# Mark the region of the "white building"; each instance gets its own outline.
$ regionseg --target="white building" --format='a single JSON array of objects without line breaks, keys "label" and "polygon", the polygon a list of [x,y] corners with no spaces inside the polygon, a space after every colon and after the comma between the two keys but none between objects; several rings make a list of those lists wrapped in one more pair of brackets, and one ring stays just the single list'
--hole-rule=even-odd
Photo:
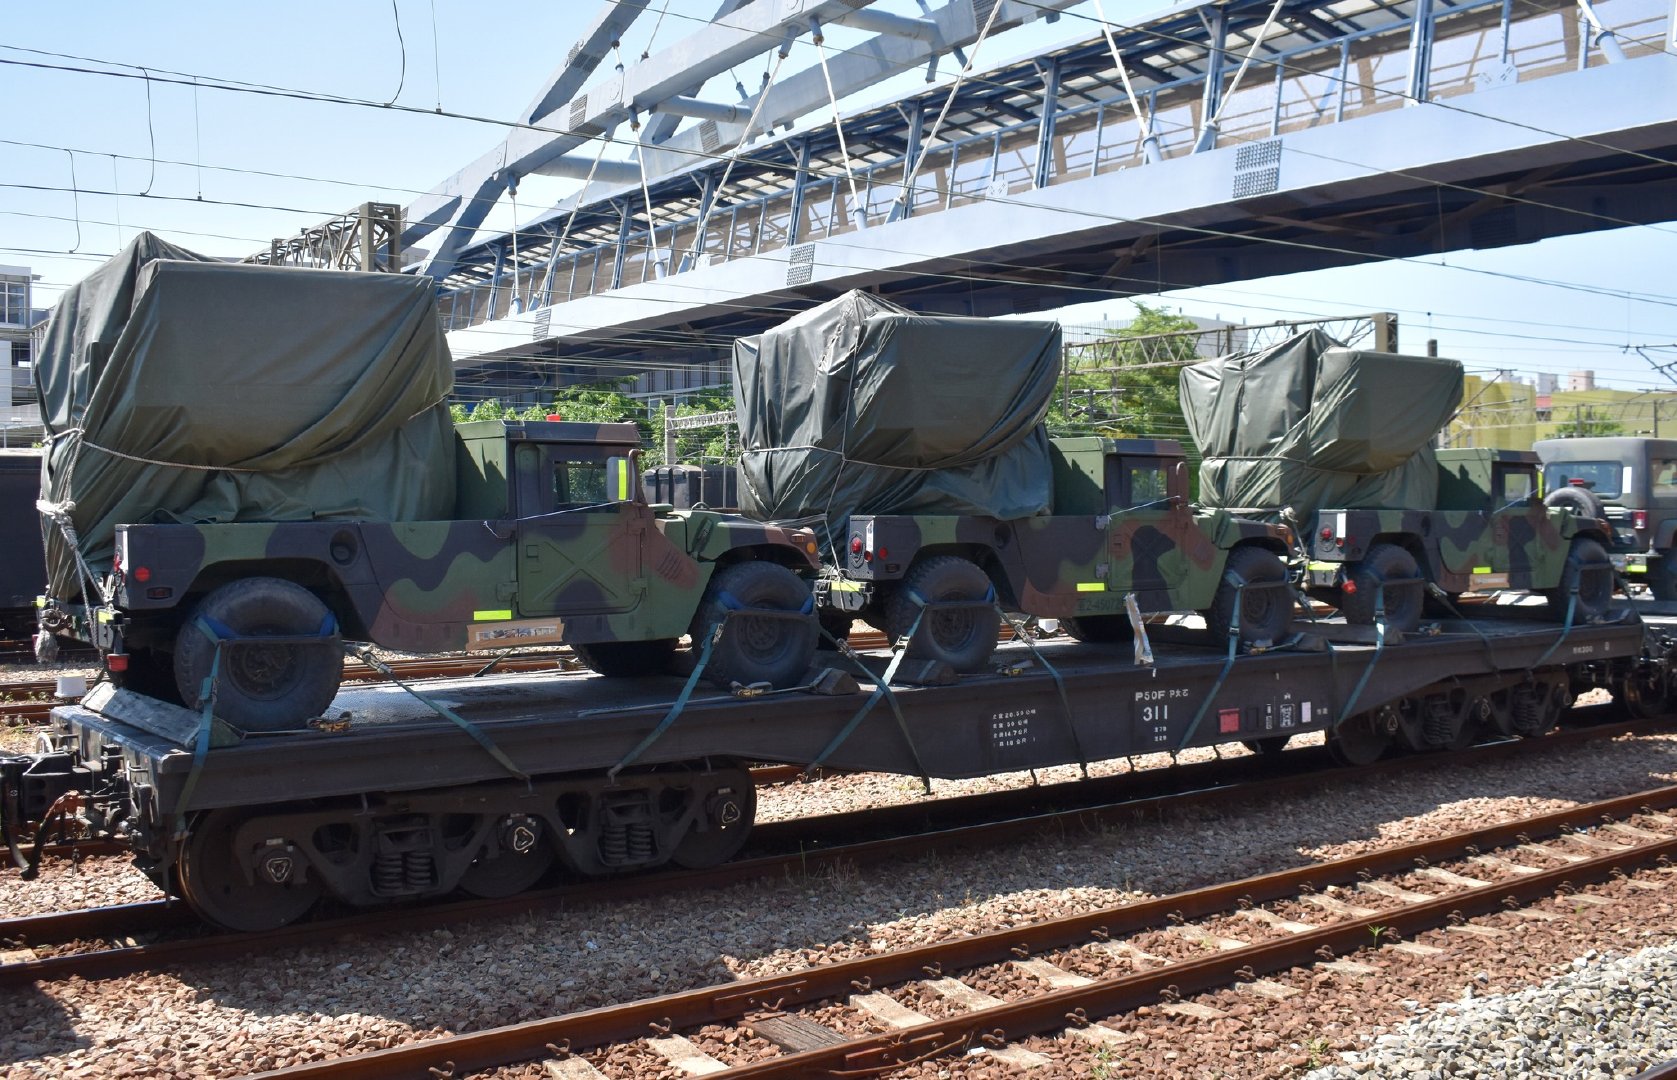
[{"label": "white building", "polygon": [[45,319],[46,312],[33,306],[33,283],[37,277],[26,267],[0,265],[0,371],[4,371],[4,396],[0,398],[0,445],[28,445],[42,437],[40,412],[33,380],[34,351],[30,329]]}]

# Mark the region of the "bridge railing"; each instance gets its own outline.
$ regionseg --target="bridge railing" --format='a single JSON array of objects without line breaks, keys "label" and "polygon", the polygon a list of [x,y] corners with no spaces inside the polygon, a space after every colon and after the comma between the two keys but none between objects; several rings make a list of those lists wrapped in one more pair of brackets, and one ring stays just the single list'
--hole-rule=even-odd
[{"label": "bridge railing", "polygon": [[[453,328],[656,279],[694,268],[842,236],[901,216],[921,216],[987,199],[1025,196],[1037,189],[1147,165],[1144,127],[1125,97],[1056,107],[1046,145],[1039,116],[943,142],[925,156],[906,198],[903,190],[906,162],[901,156],[853,166],[853,175],[809,175],[751,195],[739,178],[750,170],[737,168],[733,188],[702,223],[695,200],[686,216],[649,230],[632,220],[612,238],[580,251],[545,255],[539,262],[442,296],[444,319]],[[1576,3],[1554,0],[1468,0],[1435,8],[1429,26],[1430,62],[1418,77],[1411,62],[1412,18],[1399,18],[1339,37],[1260,57],[1220,109],[1218,146],[1252,142],[1411,105],[1410,88],[1419,84],[1428,100],[1452,98],[1610,62]],[[1197,75],[1150,89],[1142,97],[1162,159],[1193,153],[1203,124],[1204,75]],[[1629,60],[1662,52],[1672,32],[1672,0],[1593,0],[1593,8]],[[646,206],[631,198],[623,210],[645,221]],[[527,256],[541,251],[541,238],[521,237]],[[1047,145],[1047,169],[1038,169],[1039,146]],[[1231,53],[1224,79],[1239,59]]]}]

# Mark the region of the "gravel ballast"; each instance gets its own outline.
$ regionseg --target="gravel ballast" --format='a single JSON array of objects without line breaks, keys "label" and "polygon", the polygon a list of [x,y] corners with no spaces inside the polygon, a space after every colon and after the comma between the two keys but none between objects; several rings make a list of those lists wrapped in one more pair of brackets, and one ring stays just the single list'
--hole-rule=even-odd
[{"label": "gravel ballast", "polygon": [[1314,1070],[1306,1080],[1361,1080],[1365,1077],[1491,1078],[1504,1076],[1574,1078],[1630,1076],[1677,1054],[1677,950],[1669,946],[1647,948],[1627,957],[1607,958],[1593,951],[1572,961],[1573,970],[1540,986],[1511,994],[1475,998],[1470,983],[1462,1001],[1429,1008],[1394,1032],[1376,1038],[1370,1050],[1344,1053],[1346,1064]]}]

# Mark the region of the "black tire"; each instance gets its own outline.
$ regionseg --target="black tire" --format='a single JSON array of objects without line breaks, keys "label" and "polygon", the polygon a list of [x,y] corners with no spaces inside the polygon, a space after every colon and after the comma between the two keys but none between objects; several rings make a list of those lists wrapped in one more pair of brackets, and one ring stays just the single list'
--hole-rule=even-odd
[{"label": "black tire", "polygon": [[1586,488],[1569,485],[1549,492],[1544,499],[1545,506],[1570,509],[1576,516],[1592,521],[1605,517],[1604,503],[1600,496]]},{"label": "black tire", "polygon": [[1613,565],[1605,549],[1596,539],[1581,536],[1573,538],[1558,587],[1543,593],[1554,615],[1564,619],[1573,589],[1577,588],[1577,600],[1572,616],[1574,623],[1599,617],[1608,611],[1615,585]]},{"label": "black tire", "polygon": [[675,639],[655,639],[647,641],[617,641],[576,644],[571,646],[577,658],[592,671],[609,678],[633,678],[666,673],[676,645]]},{"label": "black tire", "polygon": [[[1264,548],[1248,545],[1231,550],[1225,565],[1225,579],[1220,581],[1209,609],[1201,613],[1215,639],[1223,640],[1236,616],[1236,606],[1239,602],[1238,635],[1241,644],[1250,645],[1280,642],[1285,636],[1293,618],[1293,596],[1286,586],[1288,568],[1279,556]],[[1238,590],[1226,580],[1231,573],[1251,586],[1268,586]]]},{"label": "black tire", "polygon": [[1001,618],[993,605],[924,611],[911,594],[916,594],[929,603],[981,601],[992,595],[991,583],[985,572],[973,562],[957,556],[936,554],[914,564],[899,587],[891,591],[885,606],[885,629],[892,640],[904,639],[919,619],[919,627],[904,648],[908,657],[947,663],[958,673],[982,670],[995,650]]},{"label": "black tire", "polygon": [[196,709],[203,706],[202,687],[212,668],[216,652],[214,642],[196,625],[199,618],[224,626],[240,637],[319,635],[329,625],[331,633],[318,644],[224,647],[216,686],[216,714],[240,730],[261,732],[299,729],[311,718],[321,715],[336,695],[342,675],[341,639],[336,622],[324,604],[305,588],[281,579],[257,576],[223,585],[204,598],[177,636],[174,665],[176,682],[185,706]]},{"label": "black tire", "polygon": [[1677,549],[1667,548],[1661,550],[1656,557],[1650,559],[1645,583],[1656,601],[1677,601]]},{"label": "black tire", "polygon": [[[1387,627],[1402,632],[1412,631],[1419,626],[1425,605],[1426,589],[1416,558],[1407,550],[1393,543],[1377,543],[1372,546],[1365,557],[1347,568],[1347,577],[1356,589],[1342,589],[1339,606],[1348,623],[1371,625],[1375,620],[1376,598],[1382,585],[1385,586],[1383,603]],[[1390,582],[1408,579],[1414,583],[1395,588]]]},{"label": "black tire", "polygon": [[693,649],[700,650],[713,627],[724,622],[733,607],[788,612],[810,611],[808,617],[797,619],[753,617],[745,612],[733,617],[720,640],[713,646],[705,673],[714,684],[726,690],[735,682],[743,684],[766,682],[778,689],[797,685],[812,664],[818,635],[817,622],[810,608],[812,597],[809,584],[786,567],[770,562],[748,561],[721,568],[713,575],[692,624]]},{"label": "black tire", "polygon": [[1127,614],[1107,614],[1075,617],[1064,617],[1059,620],[1061,628],[1067,635],[1080,642],[1105,643],[1132,640],[1134,632]]}]

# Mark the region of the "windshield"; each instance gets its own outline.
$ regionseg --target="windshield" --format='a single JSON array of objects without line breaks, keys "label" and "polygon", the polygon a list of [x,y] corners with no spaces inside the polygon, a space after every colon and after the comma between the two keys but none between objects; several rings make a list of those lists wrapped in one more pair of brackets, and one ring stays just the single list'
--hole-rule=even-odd
[{"label": "windshield", "polygon": [[1544,470],[1544,481],[1545,491],[1552,491],[1571,485],[1575,480],[1582,481],[1582,485],[1603,498],[1615,498],[1619,496],[1624,466],[1619,461],[1574,461],[1549,463]]}]

